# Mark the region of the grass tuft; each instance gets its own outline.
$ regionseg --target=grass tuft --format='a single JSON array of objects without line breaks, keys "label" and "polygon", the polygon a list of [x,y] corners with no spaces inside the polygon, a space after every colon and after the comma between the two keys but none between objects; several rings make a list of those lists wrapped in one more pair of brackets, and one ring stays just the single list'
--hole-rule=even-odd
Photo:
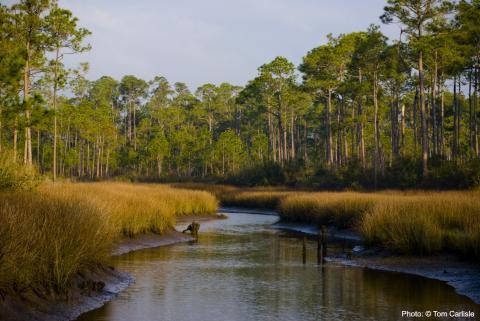
[{"label": "grass tuft", "polygon": [[427,255],[436,254],[444,252],[453,253],[472,259],[480,259],[480,192],[394,192],[390,191],[379,193],[355,193],[351,192],[329,193],[309,193],[293,194],[282,200],[279,208],[281,217],[286,220],[307,222],[322,225],[331,225],[341,228],[350,228],[361,232],[368,245],[377,245],[402,254]]},{"label": "grass tuft", "polygon": [[23,192],[12,194],[1,194],[0,199],[0,290],[18,292],[30,289],[48,293],[52,291],[59,293],[65,292],[68,288],[73,275],[84,268],[105,262],[109,255],[113,246],[114,234],[106,219],[99,209],[92,204],[76,197],[63,198],[59,195],[52,196],[39,193],[28,193]]},{"label": "grass tuft", "polygon": [[33,192],[0,193],[0,298],[2,293],[21,293],[29,289],[37,292],[49,294],[53,293],[64,294],[69,290],[74,275],[82,271],[106,263],[115,244],[121,237],[134,237],[140,234],[152,232],[160,234],[174,226],[176,217],[184,215],[202,215],[213,214],[217,208],[217,202],[214,196],[206,192],[177,189],[164,185],[138,185],[118,183],[86,183],[84,184],[60,184],[44,186]]}]

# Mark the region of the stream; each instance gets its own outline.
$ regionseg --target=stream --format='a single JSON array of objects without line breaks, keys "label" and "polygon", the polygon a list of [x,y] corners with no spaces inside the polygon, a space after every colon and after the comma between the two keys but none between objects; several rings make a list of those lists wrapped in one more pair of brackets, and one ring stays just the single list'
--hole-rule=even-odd
[{"label": "stream", "polygon": [[[235,321],[256,320],[260,321],[345,320],[419,320],[400,316],[403,311],[442,311],[459,310],[474,311],[476,316],[480,315],[480,307],[467,298],[456,294],[453,288],[442,282],[410,275],[343,266],[335,263],[327,263],[322,266],[316,265],[316,242],[312,240],[307,241],[307,263],[302,264],[302,241],[298,234],[277,230],[270,226],[278,220],[278,216],[241,213],[228,211],[228,219],[212,221],[202,223],[198,241],[142,250],[115,257],[113,263],[118,270],[131,273],[136,279],[135,283],[101,308],[82,315],[77,321]],[[430,320],[442,320],[433,316]],[[443,320],[456,320],[450,317]]]}]

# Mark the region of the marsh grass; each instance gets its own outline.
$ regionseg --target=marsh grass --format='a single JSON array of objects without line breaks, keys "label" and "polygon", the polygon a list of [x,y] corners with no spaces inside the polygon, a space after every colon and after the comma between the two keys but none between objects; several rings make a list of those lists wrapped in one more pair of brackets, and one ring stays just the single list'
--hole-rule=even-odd
[{"label": "marsh grass", "polygon": [[406,254],[427,255],[445,252],[458,254],[470,259],[480,259],[480,191],[462,191],[442,192],[409,190],[411,191],[385,191],[374,193],[346,192],[302,192],[279,188],[241,188],[225,185],[191,184],[179,184],[180,187],[207,190],[216,195],[223,205],[272,209],[277,209],[284,220],[304,222],[320,225],[331,225],[340,228],[354,229],[363,235],[367,244],[380,246],[393,251]]},{"label": "marsh grass", "polygon": [[0,195],[0,291],[7,292],[22,292],[27,289],[32,289],[44,293],[54,292],[63,293],[68,288],[73,275],[81,270],[97,264],[102,264],[107,259],[113,245],[114,233],[101,211],[92,204],[76,197],[65,198],[58,195],[53,196],[35,192],[23,193],[4,194]]},{"label": "marsh grass", "polygon": [[174,226],[176,217],[188,215],[193,215],[197,216],[213,214],[216,210],[218,205],[214,196],[207,192],[173,188],[167,185],[149,184],[105,183],[83,183],[79,184],[69,184],[54,186],[42,187],[40,191],[54,195],[59,193],[68,198],[70,195],[84,198],[94,204],[107,216],[114,230],[123,236],[134,237],[139,234],[151,232],[159,234]]},{"label": "marsh grass", "polygon": [[233,206],[254,208],[261,209],[277,209],[282,199],[296,192],[280,187],[259,187],[241,188],[229,185],[218,185],[195,183],[181,183],[173,185],[180,188],[200,190],[208,191],[216,196],[223,206]]},{"label": "marsh grass", "polygon": [[262,209],[277,209],[282,199],[292,194],[291,192],[278,190],[269,190],[265,191],[255,190],[249,190],[247,191],[239,191],[234,193],[230,193],[223,196],[222,200],[222,204],[229,206],[234,206],[255,208]]},{"label": "marsh grass", "polygon": [[365,216],[362,222],[361,230],[368,244],[379,244],[385,247],[402,253],[426,255],[447,252],[456,253],[467,258],[480,259],[480,192],[445,192],[405,196],[406,197],[392,197],[376,204]]},{"label": "marsh grass", "polygon": [[337,193],[322,192],[318,193],[305,193],[296,195],[292,195],[284,199],[281,203],[279,209],[282,218],[292,221],[300,221],[312,223],[320,225],[333,225],[342,228],[353,228],[357,227],[364,214],[373,207],[374,203],[387,196],[379,194],[355,193],[351,192]]},{"label": "marsh grass", "polygon": [[163,185],[138,185],[118,183],[93,183],[91,184],[66,184],[46,185],[33,192],[0,193],[0,299],[2,293],[21,293],[29,289],[43,294],[66,293],[70,287],[74,275],[82,271],[106,263],[114,245],[121,237],[134,237],[140,234],[152,232],[160,234],[174,226],[176,217],[184,215],[204,215],[213,214],[218,206],[214,196],[207,192],[177,189]]},{"label": "marsh grass", "polygon": [[364,237],[367,244],[380,246],[393,251],[404,254],[427,255],[436,254],[445,252],[458,254],[470,259],[480,259],[480,192],[402,192],[388,191],[380,193],[355,193],[351,192],[335,193],[306,193],[289,196],[282,200],[279,208],[281,217],[286,220],[308,222],[321,225],[331,225],[341,228],[350,228],[359,231]]}]

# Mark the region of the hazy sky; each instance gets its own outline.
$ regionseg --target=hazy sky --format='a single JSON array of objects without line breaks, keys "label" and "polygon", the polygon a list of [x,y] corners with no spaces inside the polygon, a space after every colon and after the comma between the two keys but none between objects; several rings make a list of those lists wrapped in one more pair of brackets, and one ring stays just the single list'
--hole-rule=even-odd
[{"label": "hazy sky", "polygon": [[[258,67],[280,55],[286,57],[297,65],[307,51],[325,42],[327,33],[336,34],[364,30],[372,23],[380,24],[379,18],[386,0],[196,0],[60,0],[61,5],[70,9],[80,20],[80,25],[89,29],[94,34],[87,40],[93,47],[90,52],[74,58],[69,58],[68,65],[72,66],[80,61],[88,61],[90,65],[89,79],[95,79],[103,75],[109,75],[119,79],[127,73],[149,80],[156,75],[163,75],[171,82],[182,81],[187,83],[192,90],[206,82],[216,83],[227,82],[242,86],[256,75]],[[390,37],[398,35],[398,26],[382,26],[382,30]]]}]

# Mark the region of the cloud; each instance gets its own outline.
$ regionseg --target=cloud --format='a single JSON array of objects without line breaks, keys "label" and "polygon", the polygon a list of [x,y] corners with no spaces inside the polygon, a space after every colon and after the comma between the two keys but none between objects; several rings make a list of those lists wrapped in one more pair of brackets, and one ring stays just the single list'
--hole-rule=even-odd
[{"label": "cloud", "polygon": [[[91,52],[80,56],[69,58],[68,64],[73,65],[81,61],[89,61],[91,66],[89,77],[93,79],[107,74],[119,78],[126,74],[133,74],[149,80],[156,75],[163,75],[172,82],[185,81],[192,89],[206,82],[218,83],[227,82],[242,85],[255,76],[257,67],[281,54],[297,64],[307,51],[324,42],[328,33],[338,34],[366,29],[370,23],[379,23],[378,17],[382,12],[385,0],[338,0],[334,2],[327,0],[160,0],[102,0],[60,0],[61,5],[72,10],[80,20],[80,24],[93,32],[89,40],[93,48]],[[388,35],[395,36],[396,27],[383,27]]]}]

